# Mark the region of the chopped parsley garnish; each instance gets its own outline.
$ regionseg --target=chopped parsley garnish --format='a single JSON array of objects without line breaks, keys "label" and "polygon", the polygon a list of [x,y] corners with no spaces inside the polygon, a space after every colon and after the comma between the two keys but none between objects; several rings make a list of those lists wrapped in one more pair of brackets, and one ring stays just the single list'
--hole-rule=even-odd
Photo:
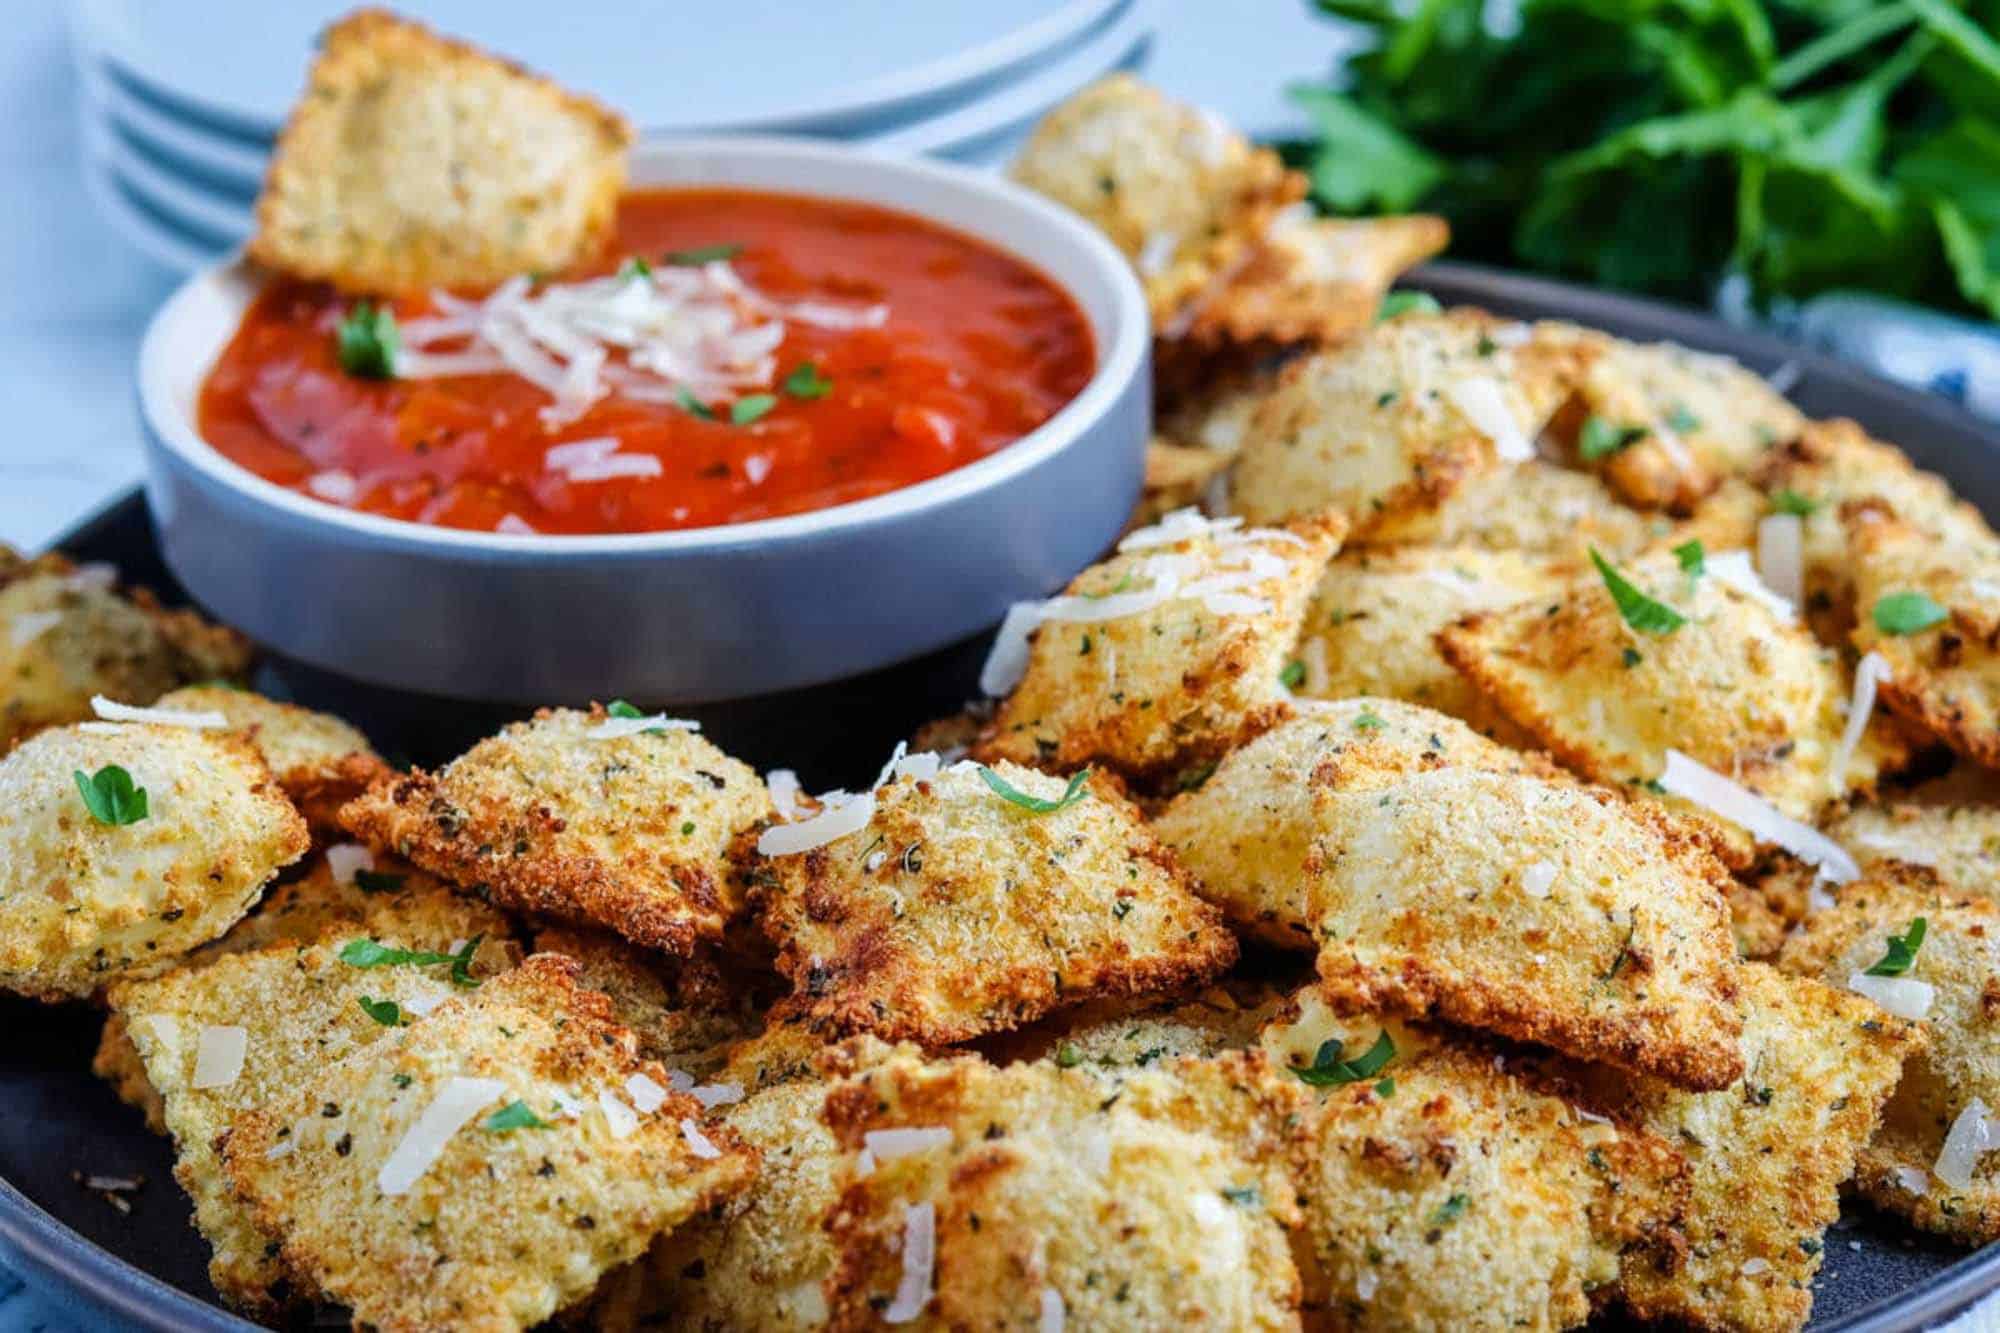
[{"label": "chopped parsley garnish", "polygon": [[1469,1195],[1462,1193],[1454,1193],[1430,1215],[1429,1222],[1431,1226],[1438,1227],[1450,1224],[1463,1215],[1469,1205]]},{"label": "chopped parsley garnish", "polygon": [[1619,452],[1643,438],[1648,432],[1644,426],[1620,426],[1603,417],[1592,415],[1585,420],[1578,435],[1578,453],[1584,461],[1595,461]]},{"label": "chopped parsley garnish", "polygon": [[1891,935],[1887,938],[1887,947],[1881,960],[1866,969],[1866,976],[1900,976],[1906,974],[1914,964],[1917,952],[1921,947],[1927,931],[1927,919],[1920,916],[1912,919],[1901,936]]},{"label": "chopped parsley garnish", "polygon": [[627,259],[618,271],[618,276],[622,278],[650,278],[652,271],[652,266],[642,257],[636,255]]},{"label": "chopped parsley garnish", "polygon": [[1769,498],[1773,512],[1807,518],[1821,507],[1821,502],[1812,499],[1791,488],[1783,488],[1776,492]]},{"label": "chopped parsley garnish", "polygon": [[1685,617],[1671,607],[1648,596],[1617,571],[1595,548],[1591,546],[1589,553],[1624,621],[1633,629],[1652,634],[1671,633],[1685,624]]},{"label": "chopped parsley garnish", "polygon": [[1291,1072],[1303,1082],[1316,1087],[1340,1085],[1374,1078],[1395,1056],[1394,1042],[1385,1029],[1366,1052],[1352,1060],[1342,1060],[1343,1044],[1339,1038],[1328,1039],[1318,1048],[1311,1066],[1291,1066]]},{"label": "chopped parsley garnish", "polygon": [[1370,708],[1364,707],[1360,714],[1355,719],[1353,725],[1355,730],[1362,731],[1375,731],[1385,728],[1388,724]]},{"label": "chopped parsley garnish", "polygon": [[1262,1200],[1260,1191],[1255,1185],[1223,1188],[1220,1192],[1223,1198],[1231,1203],[1246,1207],[1254,1207],[1260,1205]]},{"label": "chopped parsley garnish", "polygon": [[400,348],[400,335],[392,310],[363,300],[355,304],[340,321],[336,333],[336,346],[339,365],[349,374],[361,378],[386,380],[395,378],[395,361]]},{"label": "chopped parsley garnish", "polygon": [[542,1119],[522,1100],[516,1099],[487,1117],[482,1123],[482,1128],[488,1132],[502,1133],[525,1129],[543,1129],[551,1127],[551,1123]]},{"label": "chopped parsley garnish", "polygon": [[1669,428],[1677,432],[1692,432],[1700,429],[1701,421],[1684,404],[1676,403],[1668,415],[1666,422]]},{"label": "chopped parsley garnish", "polygon": [[675,266],[697,266],[730,260],[740,254],[744,247],[739,243],[723,243],[668,252],[662,256],[662,262]]},{"label": "chopped parsley garnish", "polygon": [[403,873],[383,872],[367,869],[357,869],[354,873],[354,884],[365,894],[385,893],[399,891],[405,883],[407,878]]},{"label": "chopped parsley garnish", "polygon": [[474,935],[455,953],[403,949],[387,946],[369,938],[355,938],[344,945],[338,955],[343,962],[361,968],[408,965],[421,966],[450,964],[450,976],[454,984],[470,987],[479,984],[470,974],[469,967],[484,935]]},{"label": "chopped parsley garnish", "polygon": [[73,775],[89,813],[100,823],[112,826],[128,825],[146,818],[149,812],[147,789],[136,787],[129,772],[119,765],[107,765],[91,776],[74,769]]},{"label": "chopped parsley garnish", "polygon": [[740,426],[750,424],[760,419],[767,414],[775,407],[777,400],[775,396],[770,394],[753,394],[737,400],[731,406],[730,415],[731,423]]},{"label": "chopped parsley garnish", "polygon": [[802,362],[785,379],[782,386],[787,394],[799,399],[816,399],[826,396],[832,389],[832,380],[822,375],[812,362]]},{"label": "chopped parsley garnish", "polygon": [[[647,713],[623,699],[614,699],[604,708],[608,717],[628,720],[649,717]],[[654,726],[646,729],[638,734],[647,735],[661,734],[668,729],[663,726]]]},{"label": "chopped parsley garnish", "polygon": [[1075,1044],[1065,1040],[1058,1046],[1054,1059],[1057,1066],[1061,1068],[1073,1068],[1082,1061],[1082,1054]]},{"label": "chopped parsley garnish", "polygon": [[703,420],[714,421],[716,417],[712,409],[698,399],[686,388],[681,388],[676,395],[678,405],[695,417]]},{"label": "chopped parsley garnish", "polygon": [[1279,682],[1288,689],[1295,690],[1304,682],[1306,672],[1305,664],[1300,660],[1294,659],[1285,664],[1279,675]]},{"label": "chopped parsley garnish", "polygon": [[360,1008],[372,1019],[380,1025],[394,1027],[404,1025],[407,1019],[399,1004],[395,1001],[386,999],[378,1000],[362,995],[358,1000]]},{"label": "chopped parsley garnish", "polygon": [[1393,1077],[1385,1077],[1376,1083],[1373,1090],[1378,1096],[1386,1098],[1394,1095],[1396,1090],[1396,1084]]},{"label": "chopped parsley garnish", "polygon": [[1705,550],[1702,542],[1698,538],[1671,548],[1682,571],[1692,576],[1699,576],[1705,573]]},{"label": "chopped parsley garnish", "polygon": [[1062,797],[1052,800],[1032,796],[1014,787],[989,767],[982,765],[977,770],[987,786],[1005,800],[1034,814],[1048,814],[1063,810],[1088,796],[1086,786],[1091,770],[1086,768],[1072,776]]},{"label": "chopped parsley garnish", "polygon": [[684,821],[680,828],[680,832],[682,836],[690,836],[696,831],[696,824],[692,821]]},{"label": "chopped parsley garnish", "polygon": [[1383,297],[1375,322],[1380,323],[1410,312],[1429,314],[1441,314],[1442,307],[1434,297],[1425,292],[1400,290],[1391,292]]},{"label": "chopped parsley garnish", "polygon": [[1634,669],[1644,661],[1643,655],[1637,650],[1628,645],[1622,649],[1621,658],[1623,666],[1627,669]]},{"label": "chopped parsley garnish", "polygon": [[1889,593],[1878,600],[1873,609],[1873,620],[1878,630],[1887,635],[1904,636],[1924,631],[1946,620],[1950,614],[1946,608],[1924,593],[1915,591]]}]

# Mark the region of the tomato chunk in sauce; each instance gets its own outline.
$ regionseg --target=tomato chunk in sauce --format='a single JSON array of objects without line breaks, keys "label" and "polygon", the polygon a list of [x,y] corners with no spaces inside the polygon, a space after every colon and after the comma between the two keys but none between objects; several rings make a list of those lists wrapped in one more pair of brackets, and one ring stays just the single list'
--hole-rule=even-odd
[{"label": "tomato chunk in sauce", "polygon": [[[849,312],[882,308],[878,323],[839,325],[786,317],[765,379],[704,396],[663,389],[664,377],[649,376],[650,394],[614,388],[576,413],[550,412],[555,396],[512,368],[376,380],[342,369],[338,331],[359,303],[321,286],[276,280],[259,296],[205,382],[198,407],[200,433],[219,452],[267,480],[358,510],[451,528],[581,534],[655,531],[718,525],[822,509],[905,487],[988,456],[1041,425],[1081,390],[1096,368],[1091,328],[1071,298],[1035,268],[978,240],[907,214],[858,203],[744,190],[634,190],[622,200],[614,241],[598,264],[551,280],[559,285],[619,273],[643,282],[654,265],[698,271],[704,260],[729,265],[716,281],[742,282],[766,311],[826,307]],[[386,302],[401,329],[421,330],[452,310],[434,295]],[[578,441],[612,466],[575,465],[576,450],[548,457],[549,449]],[[424,346],[426,354],[467,351],[471,336]],[[630,362],[627,349],[608,347],[609,366]]]}]

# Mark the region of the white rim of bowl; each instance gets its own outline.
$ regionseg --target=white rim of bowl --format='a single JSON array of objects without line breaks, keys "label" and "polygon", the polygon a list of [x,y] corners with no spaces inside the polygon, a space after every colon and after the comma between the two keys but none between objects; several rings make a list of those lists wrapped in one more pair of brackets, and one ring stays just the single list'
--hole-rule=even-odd
[{"label": "white rim of bowl", "polygon": [[[224,278],[243,262],[239,253],[192,275],[154,315],[140,344],[138,390],[147,426],[166,449],[209,479],[291,517],[414,549],[447,548],[517,557],[575,557],[652,554],[755,544],[822,535],[899,518],[997,486],[1077,442],[1082,425],[1106,413],[1140,369],[1151,341],[1150,316],[1145,298],[1128,261],[1101,233],[1067,210],[993,173],[953,164],[873,153],[864,148],[784,136],[676,136],[643,143],[634,154],[796,156],[861,162],[874,169],[906,172],[1023,209],[1085,250],[1107,277],[1112,299],[1112,328],[1092,330],[1101,343],[1096,370],[1083,389],[1042,425],[981,459],[928,479],[870,498],[799,514],[698,528],[619,534],[508,534],[441,527],[349,510],[307,497],[258,476],[213,448],[171,403],[167,366],[182,350],[169,346],[164,330],[200,286]],[[1040,264],[973,231],[953,226],[1031,266],[1073,299],[1079,299]],[[205,349],[204,380],[223,344]],[[864,192],[819,196],[877,203]]]}]

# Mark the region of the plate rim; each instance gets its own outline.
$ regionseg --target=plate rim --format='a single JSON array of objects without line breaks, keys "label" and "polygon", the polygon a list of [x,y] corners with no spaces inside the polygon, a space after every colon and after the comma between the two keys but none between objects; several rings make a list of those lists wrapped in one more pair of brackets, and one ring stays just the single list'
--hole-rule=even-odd
[{"label": "plate rim", "polygon": [[[1815,378],[1841,382],[1887,398],[1945,430],[1987,438],[2000,452],[2000,425],[1981,420],[1959,405],[1894,382],[1833,356],[1728,324],[1706,312],[1625,294],[1474,264],[1444,260],[1420,267],[1404,279],[1410,287],[1451,293],[1452,299],[1496,305],[1565,306],[1566,317],[1585,323],[1646,323],[1652,336],[1687,342],[1703,350],[1720,350],[1764,371],[1791,361]],[[258,1326],[165,1281],[74,1231],[0,1175],[0,1248],[31,1284],[46,1290],[70,1292],[148,1332],[193,1329],[206,1333],[257,1333]],[[1813,1333],[1909,1333],[1962,1310],[1979,1298],[2000,1289],[2000,1241],[1965,1254],[1935,1274],[1813,1328]],[[116,521],[132,506],[144,518],[142,487],[133,484],[67,527],[51,545],[54,550],[78,543]]]},{"label": "plate rim", "polygon": [[[1002,78],[1022,64],[1048,54],[1100,24],[1120,0],[1065,0],[1000,36],[823,95],[723,123],[689,116],[638,125],[641,133],[806,132],[816,127],[876,114],[892,114],[915,103],[960,93],[983,81]],[[85,51],[152,97],[187,117],[233,134],[276,137],[289,111],[274,118],[245,106],[207,99],[145,65],[118,35],[118,21],[105,16],[104,8],[121,0],[80,0],[71,7],[75,36]]]}]

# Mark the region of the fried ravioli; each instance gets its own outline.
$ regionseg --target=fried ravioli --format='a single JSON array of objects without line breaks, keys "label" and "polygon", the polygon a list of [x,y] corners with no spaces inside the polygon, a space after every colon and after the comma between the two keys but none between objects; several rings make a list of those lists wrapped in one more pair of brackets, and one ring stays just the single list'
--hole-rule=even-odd
[{"label": "fried ravioli", "polygon": [[1879,655],[1888,670],[1877,686],[1882,700],[1895,714],[1969,758],[1988,767],[2000,767],[2000,539],[1951,546],[1901,520],[1865,515],[1848,521],[1857,621],[1852,640],[1857,651]]},{"label": "fried ravioli", "polygon": [[665,1091],[666,1070],[638,1056],[635,1036],[613,1023],[607,999],[578,985],[573,962],[540,954],[425,1017],[314,1073],[273,1105],[238,1117],[222,1144],[227,1172],[261,1228],[280,1240],[280,1259],[294,1279],[352,1308],[355,1320],[394,1333],[442,1327],[521,1329],[588,1295],[601,1273],[638,1257],[653,1239],[743,1188],[755,1173],[756,1154],[725,1127],[701,1123],[697,1101]]},{"label": "fried ravioli", "polygon": [[1024,672],[974,751],[982,757],[1064,770],[1102,761],[1136,777],[1153,778],[1215,757],[1287,715],[1289,693],[1280,680],[1311,589],[1339,542],[1342,526],[1337,519],[1302,522],[1286,529],[1245,529],[1210,523],[1183,511],[1125,538],[1117,555],[1078,574],[1031,635]]},{"label": "fried ravioli", "polygon": [[[1883,1113],[1881,1128],[1858,1162],[1855,1186],[1871,1205],[1968,1246],[2000,1239],[2000,1159],[1976,1149],[1956,1164],[1945,1146],[1962,1118],[1977,1119],[2000,1102],[2000,1045],[1995,1042],[1993,1015],[2000,1002],[2000,905],[1990,900],[1952,898],[1927,870],[1899,867],[1879,871],[1869,879],[1841,887],[1837,906],[1814,913],[1780,955],[1781,968],[1847,989],[1892,987],[1897,994],[1878,992],[1919,1018],[1929,1037],[1928,1046],[1912,1055]],[[1907,943],[1918,919],[1925,925],[1913,950]],[[1912,955],[1899,971],[1895,958],[1899,951]]]},{"label": "fried ravioli", "polygon": [[1745,1075],[1729,1088],[1693,1094],[1649,1078],[1631,1079],[1604,1069],[1586,1083],[1610,1099],[1610,1104],[1678,1146],[1689,1163],[1692,1188],[1683,1224],[1688,1248],[1682,1265],[1627,1263],[1618,1286],[1624,1306],[1647,1320],[1746,1333],[1787,1333],[1803,1326],[1811,1310],[1813,1278],[1820,1269],[1825,1231],[1839,1215],[1839,1190],[1874,1133],[1883,1104],[1901,1076],[1906,1056],[1923,1046],[1922,1033],[1858,997],[1754,963],[1740,971],[1746,1021],[1740,1045]]},{"label": "fried ravioli", "polygon": [[1445,547],[1472,547],[1582,560],[1591,546],[1611,554],[1636,552],[1669,532],[1668,520],[1643,514],[1619,501],[1598,477],[1535,459],[1472,477],[1432,509],[1403,516],[1386,535],[1362,531],[1351,544],[1358,548],[1404,544]]},{"label": "fried ravioli", "polygon": [[1314,827],[1313,789],[1316,782],[1346,788],[1379,786],[1404,774],[1444,767],[1472,767],[1556,777],[1553,764],[1493,743],[1455,719],[1416,705],[1365,697],[1337,702],[1301,704],[1300,714],[1226,757],[1198,787],[1177,796],[1154,822],[1153,829],[1195,877],[1197,891],[1220,908],[1234,925],[1282,948],[1316,948],[1309,867]]},{"label": "fried ravioli", "polygon": [[1272,522],[1331,508],[1348,514],[1357,541],[1386,542],[1402,539],[1402,524],[1416,525],[1472,481],[1532,456],[1532,442],[1561,402],[1569,370],[1566,356],[1511,335],[1520,328],[1472,309],[1435,314],[1404,314],[1374,326],[1351,341],[1293,362],[1252,419],[1232,477],[1232,506],[1251,522]]},{"label": "fried ravioli", "polygon": [[1520,775],[1445,768],[1409,775],[1390,785],[1314,792],[1315,872],[1307,893],[1320,943],[1319,968],[1329,998],[1353,1011],[1432,1015],[1701,1089],[1727,1086],[1743,1072],[1736,1044],[1741,1024],[1724,898],[1728,880],[1721,866],[1677,826],[1607,792]]},{"label": "fried ravioli", "polygon": [[[1617,571],[1620,577],[1674,609],[1686,622],[1660,634],[1631,629],[1605,579],[1588,572],[1558,593],[1510,609],[1474,615],[1437,636],[1443,654],[1512,720],[1578,773],[1601,783],[1638,789],[1661,775],[1670,748],[1736,780],[1792,819],[1809,822],[1826,803],[1856,787],[1870,787],[1886,765],[1903,759],[1898,741],[1878,727],[1865,734],[1842,775],[1831,771],[1843,734],[1850,683],[1835,651],[1818,645],[1804,628],[1715,571],[1691,578],[1662,556]],[[1720,828],[1738,860],[1748,865],[1748,838],[1705,812],[1677,802],[1699,822]]]},{"label": "fried ravioli", "polygon": [[357,836],[463,886],[483,886],[501,905],[602,925],[638,943],[687,956],[699,940],[718,940],[736,906],[724,852],[737,833],[774,813],[769,796],[755,772],[680,725],[633,732],[603,712],[547,709],[478,744],[433,776],[421,770],[382,780],[341,812],[344,824]]},{"label": "fried ravioli", "polygon": [[1308,607],[1296,657],[1304,669],[1299,693],[1329,700],[1369,694],[1423,705],[1463,720],[1483,731],[1513,727],[1438,651],[1435,634],[1470,613],[1508,608],[1563,587],[1577,573],[1575,564],[1559,559],[1469,547],[1413,547],[1384,551],[1347,551],[1328,566]]},{"label": "fried ravioli", "polygon": [[1573,341],[1586,351],[1575,405],[1565,414],[1568,431],[1583,463],[1599,465],[1614,488],[1636,506],[1687,511],[1725,479],[1746,474],[1770,449],[1794,438],[1805,424],[1802,415],[1761,377],[1727,357],[1702,353],[1671,343],[1635,343],[1572,325],[1550,323],[1537,326],[1537,337],[1553,342]]},{"label": "fried ravioli", "polygon": [[829,1094],[826,1117],[843,1149],[871,1151],[873,1171],[851,1173],[828,1225],[839,1256],[831,1289],[831,1329],[873,1328],[881,1321],[915,1320],[921,1329],[1066,1324],[1095,1329],[1211,1328],[1276,1330],[1297,1329],[1298,1280],[1283,1227],[1295,1219],[1278,1126],[1304,1102],[1299,1090],[1279,1085],[1255,1055],[1181,1062],[1133,1075],[1111,1096],[1093,1076],[1040,1061],[996,1069],[971,1057],[929,1064],[904,1049],[863,1070]]},{"label": "fried ravioli", "polygon": [[115,587],[116,573],[107,566],[79,566],[53,555],[21,564],[0,577],[0,753],[42,728],[90,719],[94,695],[137,705],[149,705],[169,690],[196,680],[239,677],[249,667],[251,648],[241,634],[209,624],[191,611],[162,609],[147,593],[121,594]]},{"label": "fried ravioli", "polygon": [[[209,1273],[218,1291],[239,1308],[267,1313],[276,1308],[281,1271],[269,1243],[225,1181],[215,1144],[237,1115],[286,1101],[323,1068],[449,999],[454,990],[444,965],[367,967],[343,961],[342,950],[355,939],[438,955],[481,935],[463,973],[472,985],[512,966],[520,955],[508,940],[506,922],[490,909],[432,888],[405,898],[397,920],[331,927],[317,941],[277,944],[114,989],[115,1017],[127,1027],[149,1083],[163,1100],[164,1120],[177,1146],[176,1178],[195,1201],[195,1224],[213,1249]],[[226,1047],[241,1053],[218,1073],[209,1050]]]},{"label": "fried ravioli", "polygon": [[591,256],[610,233],[633,131],[618,114],[472,48],[381,10],[359,10],[326,30],[305,91],[276,145],[249,249],[251,258],[298,278],[327,281],[347,291],[391,295],[441,288],[486,288],[523,273],[557,271]]},{"label": "fried ravioli", "polygon": [[1009,169],[1014,180],[1072,210],[1102,231],[1139,271],[1156,327],[1164,326],[1219,275],[1234,268],[1255,252],[1278,211],[1304,194],[1304,178],[1286,170],[1273,151],[1255,146],[1208,113],[1174,102],[1130,75],[1116,74],[1084,89],[1044,117]]},{"label": "fried ravioli", "polygon": [[564,955],[579,964],[579,984],[605,994],[612,1002],[614,1020],[637,1034],[640,1054],[693,1077],[704,1078],[720,1068],[727,1044],[750,1036],[757,1028],[745,996],[725,976],[717,960],[706,951],[684,960],[651,953],[608,933],[557,925],[536,931],[535,951]]},{"label": "fried ravioli", "polygon": [[337,810],[391,771],[360,731],[338,718],[227,686],[203,685],[174,690],[156,700],[156,707],[220,713],[262,753],[279,784],[318,835],[338,835]]},{"label": "fried ravioli", "polygon": [[1235,960],[1236,943],[1122,796],[1100,776],[1082,777],[1074,784],[1008,763],[992,768],[962,762],[928,777],[896,776],[873,793],[871,818],[857,830],[807,851],[767,857],[755,873],[764,929],[779,948],[777,966],[796,987],[786,1009],[842,1032],[866,1031],[890,1039],[946,1044],[1021,1025],[1060,1007],[1097,997],[1161,991],[1214,976]]},{"label": "fried ravioli", "polygon": [[[308,850],[307,826],[277,789],[261,757],[240,737],[180,726],[64,727],[39,733],[0,760],[0,874],[0,986],[42,999],[81,998],[116,979],[153,973],[222,932],[248,911],[269,878]],[[131,798],[96,809],[83,789],[120,792],[125,784],[135,789]],[[128,774],[129,784],[116,783],[110,768]]]}]

